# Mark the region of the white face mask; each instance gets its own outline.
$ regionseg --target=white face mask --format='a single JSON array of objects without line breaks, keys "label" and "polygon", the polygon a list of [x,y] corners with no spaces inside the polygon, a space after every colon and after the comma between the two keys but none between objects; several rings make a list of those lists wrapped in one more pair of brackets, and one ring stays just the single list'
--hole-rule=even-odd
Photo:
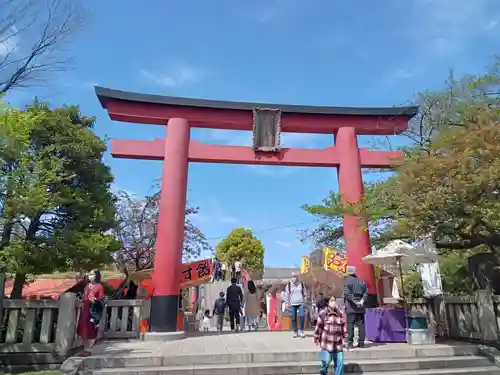
[{"label": "white face mask", "polygon": [[96,278],[96,275],[93,273],[92,273],[88,275],[88,278],[90,282],[95,282]]}]

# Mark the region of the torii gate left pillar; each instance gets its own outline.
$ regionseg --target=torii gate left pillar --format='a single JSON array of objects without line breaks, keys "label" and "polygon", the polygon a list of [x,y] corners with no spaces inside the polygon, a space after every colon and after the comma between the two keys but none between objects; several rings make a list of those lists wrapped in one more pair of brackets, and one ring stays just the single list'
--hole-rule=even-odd
[{"label": "torii gate left pillar", "polygon": [[[262,104],[212,101],[139,94],[101,88],[96,88],[97,95],[113,120],[162,125],[167,125],[166,138],[152,141],[112,140],[112,157],[163,161],[162,187],[153,278],[154,294],[152,298],[150,328],[151,332],[172,332],[177,330],[177,316],[180,287],[179,274],[182,256],[188,169],[189,162],[297,166],[338,167],[339,189],[344,202],[358,202],[363,193],[362,168],[389,168],[403,155],[398,152],[374,151],[357,147],[357,134],[379,135],[398,134],[407,128],[409,119],[416,114],[418,107],[382,108],[357,108],[311,107],[283,105],[266,105],[284,113],[278,124],[283,132],[328,134],[335,135],[335,146],[322,149],[281,148],[271,153],[259,152],[250,147],[209,145],[190,140],[190,127],[253,131],[254,120],[252,110],[267,106]],[[373,267],[363,264],[360,258],[371,253],[369,234],[359,217],[344,217],[344,235],[349,264],[356,266],[358,276],[368,284],[369,292],[374,294],[376,290]]]},{"label": "torii gate left pillar", "polygon": [[[184,236],[185,214],[188,174],[189,160],[190,127],[187,119],[173,118],[168,121],[164,151],[165,159],[163,166],[159,213],[157,228],[156,248],[162,251],[156,251],[154,261],[155,266],[153,276],[154,294],[151,301],[151,312],[165,312],[162,314],[152,313],[150,321],[150,329],[154,332],[173,332],[177,330],[177,314],[179,302],[179,278]],[[175,316],[175,320],[166,316]]]}]

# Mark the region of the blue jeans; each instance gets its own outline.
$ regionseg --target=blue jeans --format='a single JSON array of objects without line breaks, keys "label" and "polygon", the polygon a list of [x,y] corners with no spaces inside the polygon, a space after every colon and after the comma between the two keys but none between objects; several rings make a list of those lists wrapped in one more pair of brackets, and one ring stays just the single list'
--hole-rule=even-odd
[{"label": "blue jeans", "polygon": [[325,350],[321,350],[320,355],[321,365],[319,370],[320,374],[327,374],[331,363],[333,362],[334,369],[333,374],[336,375],[344,375],[344,357],[343,352],[329,352]]},{"label": "blue jeans", "polygon": [[300,330],[303,331],[304,329],[304,325],[305,321],[304,317],[305,315],[304,306],[302,305],[292,305],[291,308],[292,317],[291,315],[292,322],[292,326],[294,331],[297,332],[297,322],[299,316],[300,318]]}]

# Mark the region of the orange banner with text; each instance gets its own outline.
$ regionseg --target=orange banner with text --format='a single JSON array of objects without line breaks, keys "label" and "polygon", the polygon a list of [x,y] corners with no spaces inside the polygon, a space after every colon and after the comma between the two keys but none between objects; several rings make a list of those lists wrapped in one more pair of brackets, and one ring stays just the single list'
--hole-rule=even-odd
[{"label": "orange banner with text", "polygon": [[209,282],[212,277],[213,273],[213,263],[212,259],[203,259],[205,260],[196,261],[182,264],[180,278],[181,288],[185,288],[191,286]]}]

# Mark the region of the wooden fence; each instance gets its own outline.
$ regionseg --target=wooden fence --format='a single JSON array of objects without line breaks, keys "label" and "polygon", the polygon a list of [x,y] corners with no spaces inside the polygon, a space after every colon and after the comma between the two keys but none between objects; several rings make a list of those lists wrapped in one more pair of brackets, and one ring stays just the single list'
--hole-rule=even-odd
[{"label": "wooden fence", "polygon": [[451,296],[439,297],[432,299],[414,299],[408,300],[409,309],[414,312],[416,311],[425,313],[429,318],[430,325],[435,331],[436,335],[443,337],[470,339],[484,341],[486,342],[499,340],[500,336],[500,296],[491,294],[487,291],[482,290],[477,292],[472,296]]}]

